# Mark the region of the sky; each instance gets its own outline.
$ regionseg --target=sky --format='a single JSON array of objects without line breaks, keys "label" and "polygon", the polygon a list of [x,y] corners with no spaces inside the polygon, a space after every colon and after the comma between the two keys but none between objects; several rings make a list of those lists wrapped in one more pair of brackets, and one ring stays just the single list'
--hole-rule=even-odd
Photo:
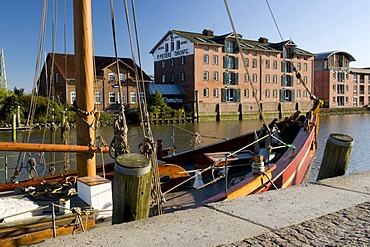
[{"label": "sky", "polygon": [[[311,0],[307,1],[289,0],[268,0],[283,40],[291,39],[301,48],[313,53],[338,50],[347,52],[353,56],[356,61],[351,63],[350,67],[370,67],[370,0],[362,0],[347,1],[341,0]],[[145,72],[150,75],[154,74],[154,61],[150,51],[169,30],[180,30],[200,33],[204,28],[214,30],[215,35],[223,35],[232,31],[223,0],[135,0],[135,6],[142,65]],[[31,92],[36,74],[35,70],[37,61],[43,0],[2,0],[0,4],[1,13],[0,18],[0,46],[4,51],[8,89],[23,88],[27,94]],[[269,10],[266,0],[228,0],[231,13],[237,32],[247,39],[256,40],[260,37],[266,37],[271,42],[280,42],[281,38]],[[52,51],[52,22],[56,23],[56,32],[55,52],[64,54],[66,45],[68,54],[73,54],[73,13],[72,0],[48,0],[47,25],[43,50],[47,53]],[[92,0],[93,31],[95,56],[114,56],[114,51],[109,0]],[[123,57],[131,57],[128,30],[126,22],[123,0],[114,0],[116,28],[117,32],[118,56]],[[52,10],[53,3],[57,7],[54,16]],[[66,26],[67,34],[64,38],[64,22]],[[130,14],[132,28],[132,14]],[[131,6],[130,0],[127,5]]]}]

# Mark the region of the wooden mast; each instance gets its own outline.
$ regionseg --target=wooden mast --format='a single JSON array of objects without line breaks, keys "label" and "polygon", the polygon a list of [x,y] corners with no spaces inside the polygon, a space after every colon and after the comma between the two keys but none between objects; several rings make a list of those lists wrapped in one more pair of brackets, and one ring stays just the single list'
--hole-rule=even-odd
[{"label": "wooden mast", "polygon": [[[74,39],[75,61],[76,98],[76,103],[78,115],[76,119],[77,135],[77,145],[93,145],[95,138],[95,134],[91,125],[94,124],[94,83],[93,54],[91,4],[91,0],[73,0],[74,12]],[[86,176],[96,176],[96,159],[94,153],[77,153],[77,168],[79,177]]]}]

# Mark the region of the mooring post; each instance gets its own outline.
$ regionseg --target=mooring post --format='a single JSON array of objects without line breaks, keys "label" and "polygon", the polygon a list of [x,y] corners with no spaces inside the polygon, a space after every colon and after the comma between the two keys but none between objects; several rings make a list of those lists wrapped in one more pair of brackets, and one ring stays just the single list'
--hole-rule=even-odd
[{"label": "mooring post", "polygon": [[282,108],[281,103],[278,103],[278,115],[279,113],[278,118],[281,119],[282,119]]},{"label": "mooring post", "polygon": [[139,154],[123,154],[116,158],[113,187],[113,207],[112,224],[117,224],[136,220],[145,219],[149,217],[151,186],[152,174],[150,161],[146,156]]},{"label": "mooring post", "polygon": [[16,114],[13,114],[12,129],[12,141],[15,142],[17,141],[17,129],[16,118]]},{"label": "mooring post", "polygon": [[348,166],[351,150],[353,143],[353,138],[347,135],[334,133],[336,134],[330,134],[330,135],[327,141],[322,162],[320,168],[317,180],[339,176],[344,175]]}]

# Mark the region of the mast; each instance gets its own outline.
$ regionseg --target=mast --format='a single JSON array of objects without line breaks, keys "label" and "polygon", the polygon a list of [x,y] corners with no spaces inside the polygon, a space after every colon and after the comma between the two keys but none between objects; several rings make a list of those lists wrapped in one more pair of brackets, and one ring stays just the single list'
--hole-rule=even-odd
[{"label": "mast", "polygon": [[[94,119],[94,84],[93,53],[91,5],[91,0],[73,0],[74,14],[74,39],[75,61],[76,94],[76,104],[75,104],[77,115],[76,121],[77,145],[81,145],[90,146],[94,144],[95,134],[93,129]],[[77,153],[77,164],[78,176],[96,176],[96,159],[94,153]]]}]

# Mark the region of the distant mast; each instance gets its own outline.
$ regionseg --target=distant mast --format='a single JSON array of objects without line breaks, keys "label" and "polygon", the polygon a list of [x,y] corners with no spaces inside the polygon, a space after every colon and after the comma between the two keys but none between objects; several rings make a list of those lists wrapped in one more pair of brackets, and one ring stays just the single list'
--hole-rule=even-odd
[{"label": "distant mast", "polygon": [[[94,145],[95,139],[94,126],[90,126],[94,124],[94,79],[93,56],[92,15],[91,17],[91,0],[73,0],[74,16],[74,36],[75,66],[76,92],[76,99],[77,117],[76,119],[77,145],[82,145],[89,146]],[[96,175],[96,158],[94,153],[85,153],[83,154],[77,154],[77,168],[79,177]]]},{"label": "distant mast", "polygon": [[5,61],[4,52],[2,48],[0,48],[0,88],[4,88],[7,92],[7,81],[6,76]]}]

